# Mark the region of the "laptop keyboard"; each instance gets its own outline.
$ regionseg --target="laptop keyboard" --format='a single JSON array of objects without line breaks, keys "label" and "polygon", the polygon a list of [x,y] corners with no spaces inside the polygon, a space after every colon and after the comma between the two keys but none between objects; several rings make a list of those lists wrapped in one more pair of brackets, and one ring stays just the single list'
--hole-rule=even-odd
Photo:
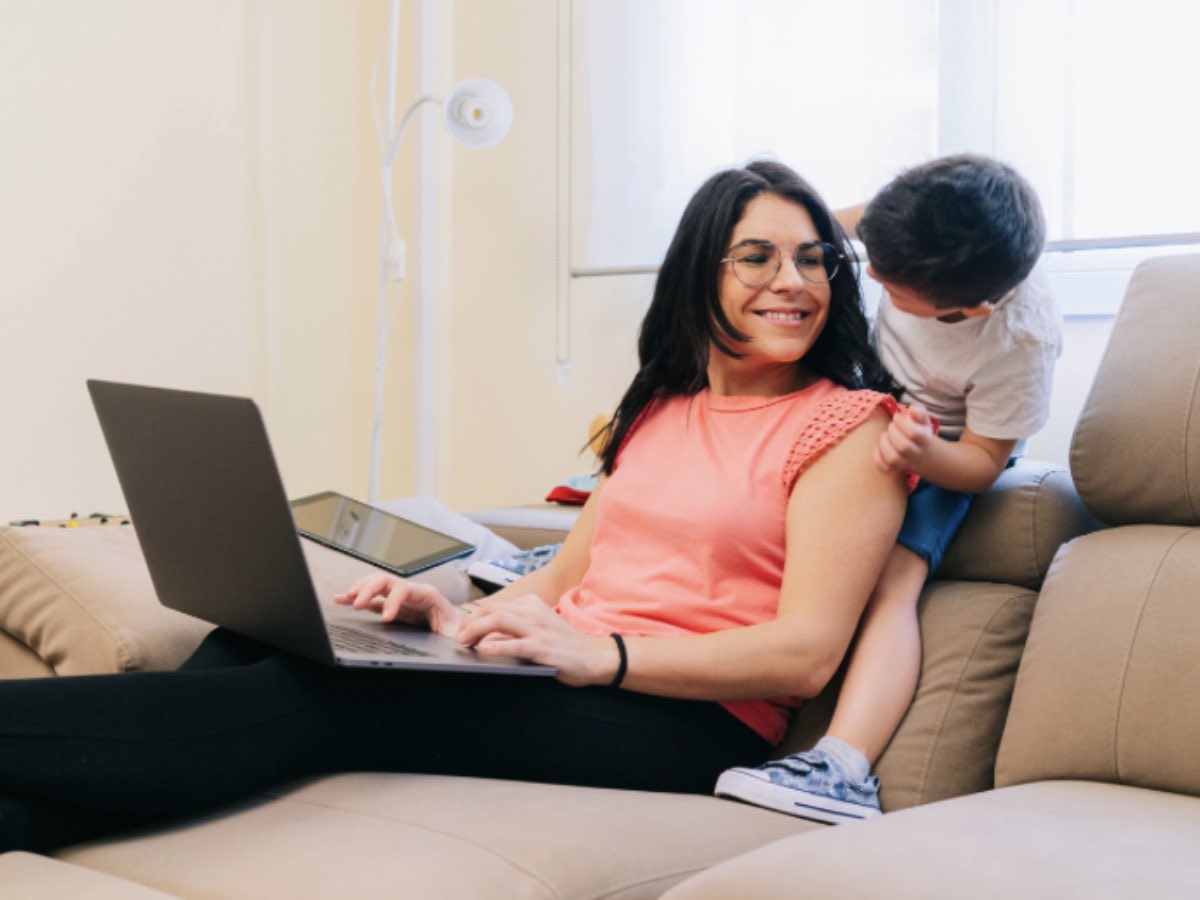
[{"label": "laptop keyboard", "polygon": [[381,654],[401,656],[417,656],[424,657],[433,656],[430,653],[385,637],[367,633],[342,625],[327,623],[327,628],[335,649],[347,652]]}]

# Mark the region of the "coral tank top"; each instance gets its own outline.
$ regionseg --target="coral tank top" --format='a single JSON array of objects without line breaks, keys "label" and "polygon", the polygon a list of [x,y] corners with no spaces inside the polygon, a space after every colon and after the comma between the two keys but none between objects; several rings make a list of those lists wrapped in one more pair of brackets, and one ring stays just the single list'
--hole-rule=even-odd
[{"label": "coral tank top", "polygon": [[[581,583],[559,599],[558,612],[574,627],[588,634],[665,637],[706,633],[768,621],[776,615],[784,568],[787,503],[794,483],[807,467],[879,407],[893,414],[897,407],[891,397],[871,391],[853,391],[822,380],[801,391],[772,398],[714,396],[707,390],[693,396],[673,396],[656,400],[639,419],[621,447],[614,470],[600,494],[589,567]],[[781,742],[798,698],[780,697],[722,703],[732,714],[770,742]]]}]

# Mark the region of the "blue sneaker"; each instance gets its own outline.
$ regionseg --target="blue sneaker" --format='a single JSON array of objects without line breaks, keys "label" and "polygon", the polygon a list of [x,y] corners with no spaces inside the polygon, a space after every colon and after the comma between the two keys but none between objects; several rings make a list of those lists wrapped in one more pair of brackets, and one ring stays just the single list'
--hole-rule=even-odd
[{"label": "blue sneaker", "polygon": [[870,775],[860,783],[853,782],[836,759],[822,750],[810,750],[766,763],[756,768],[742,767],[728,769],[719,777],[715,790],[717,796],[731,798],[796,816],[835,825],[875,817],[881,814],[878,798],[879,779]]},{"label": "blue sneaker", "polygon": [[466,570],[468,577],[485,592],[491,593],[514,582],[523,576],[544,566],[556,555],[562,544],[551,544],[522,551],[503,557],[472,562]]}]

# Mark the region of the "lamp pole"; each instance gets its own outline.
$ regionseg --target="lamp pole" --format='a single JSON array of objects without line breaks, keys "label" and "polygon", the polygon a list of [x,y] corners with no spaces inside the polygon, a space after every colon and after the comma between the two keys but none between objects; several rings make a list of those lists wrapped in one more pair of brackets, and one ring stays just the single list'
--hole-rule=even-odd
[{"label": "lamp pole", "polygon": [[[437,166],[435,123],[429,123],[418,131],[415,204],[417,240],[417,265],[415,289],[417,320],[417,338],[414,355],[415,373],[415,411],[413,435],[416,494],[434,495],[437,491],[438,431],[435,397],[439,356],[439,304],[436,292]],[[424,96],[433,95],[437,84],[437,13],[435,0],[418,0],[417,94]],[[444,310],[449,298],[448,292],[441,300],[440,308]]]},{"label": "lamp pole", "polygon": [[385,139],[381,140],[382,161],[381,182],[382,200],[380,266],[376,316],[376,350],[374,370],[374,397],[368,480],[368,501],[375,504],[380,499],[379,494],[384,389],[385,385],[385,358],[388,326],[389,252],[393,238],[391,225],[392,211],[392,200],[391,196],[394,154],[389,145],[395,132],[396,75],[400,4],[399,0],[391,0],[384,128]]},{"label": "lamp pole", "polygon": [[[411,117],[425,104],[442,104],[444,125],[458,144],[481,149],[495,145],[507,134],[512,122],[512,101],[501,86],[487,78],[471,78],[457,83],[443,101],[432,92],[437,80],[436,53],[438,26],[436,0],[418,0],[417,96],[396,123],[395,104],[400,2],[391,0],[385,117],[379,114],[375,93],[378,58],[372,76],[371,91],[382,154],[381,175],[382,212],[379,287],[377,300],[374,402],[367,495],[371,504],[379,501],[387,337],[393,314],[388,303],[391,284],[402,281],[405,274],[405,246],[396,223],[392,196],[394,163]],[[418,252],[414,362],[414,484],[417,493],[432,494],[437,490],[437,426],[435,391],[438,357],[439,302],[436,293],[436,140],[433,127],[426,127],[418,141],[414,197]]]}]

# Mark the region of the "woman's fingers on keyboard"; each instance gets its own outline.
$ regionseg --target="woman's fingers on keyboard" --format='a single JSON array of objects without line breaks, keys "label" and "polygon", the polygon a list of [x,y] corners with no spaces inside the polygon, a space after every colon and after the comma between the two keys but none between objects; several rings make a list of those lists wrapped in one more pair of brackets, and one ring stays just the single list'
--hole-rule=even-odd
[{"label": "woman's fingers on keyboard", "polygon": [[385,573],[374,573],[360,579],[346,591],[334,596],[335,602],[379,615],[382,621],[400,621],[407,624],[422,625],[441,631],[454,632],[459,614],[435,588]]}]

